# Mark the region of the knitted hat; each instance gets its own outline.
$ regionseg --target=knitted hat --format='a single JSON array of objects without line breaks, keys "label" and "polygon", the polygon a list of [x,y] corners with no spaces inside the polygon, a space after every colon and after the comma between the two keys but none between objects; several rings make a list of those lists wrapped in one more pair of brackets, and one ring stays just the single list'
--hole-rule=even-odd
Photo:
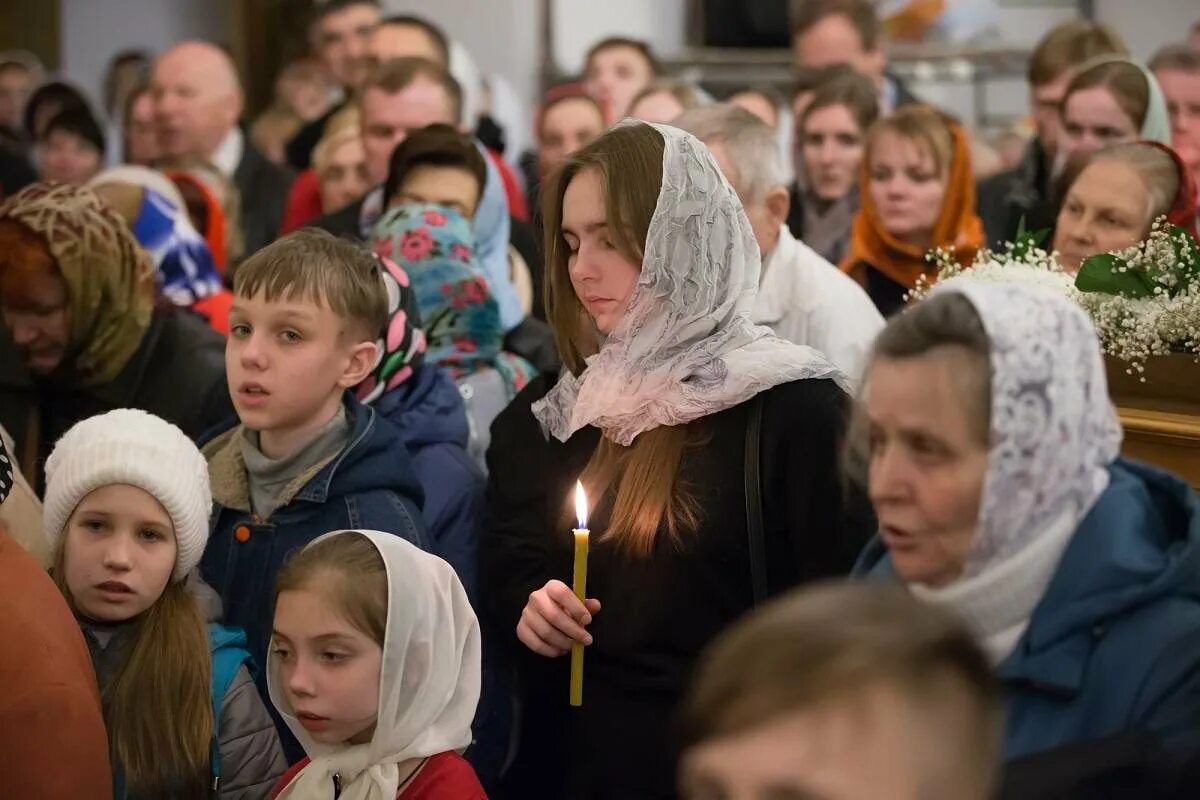
[{"label": "knitted hat", "polygon": [[69,519],[80,502],[95,489],[114,484],[126,484],[141,488],[155,498],[169,514],[175,531],[177,551],[173,580],[182,580],[199,562],[207,541],[212,502],[206,461],[191,440],[175,426],[141,410],[119,409],[83,421],[72,427],[57,443],[46,464],[46,489],[44,505],[45,532],[52,546],[57,548]]}]

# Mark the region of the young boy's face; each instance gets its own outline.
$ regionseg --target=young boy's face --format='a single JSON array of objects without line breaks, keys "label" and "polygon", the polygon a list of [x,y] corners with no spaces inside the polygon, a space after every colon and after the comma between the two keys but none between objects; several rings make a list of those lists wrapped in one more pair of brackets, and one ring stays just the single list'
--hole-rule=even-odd
[{"label": "young boy's face", "polygon": [[348,328],[348,323],[325,304],[297,297],[266,300],[262,292],[252,297],[237,296],[231,311],[231,331],[226,350],[226,369],[232,400],[243,425],[260,433],[263,452],[272,457],[280,457],[303,445],[309,436],[328,423],[340,405],[343,391],[361,381],[373,365],[377,348],[373,342],[359,341]]},{"label": "young boy's face", "polygon": [[408,203],[420,203],[446,206],[456,210],[469,220],[474,217],[480,200],[480,189],[476,177],[467,170],[456,167],[422,165],[411,170],[390,202],[390,207]]}]

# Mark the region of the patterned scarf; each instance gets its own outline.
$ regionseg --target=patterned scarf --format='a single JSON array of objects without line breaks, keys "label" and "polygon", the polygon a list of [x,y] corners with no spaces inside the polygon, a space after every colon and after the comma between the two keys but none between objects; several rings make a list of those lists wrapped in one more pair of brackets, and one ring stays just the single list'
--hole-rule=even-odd
[{"label": "patterned scarf", "polygon": [[140,345],[149,326],[156,298],[156,273],[149,254],[140,247],[123,220],[89,189],[67,185],[38,183],[27,187],[0,206],[0,218],[19,222],[44,239],[67,286],[69,331],[68,355],[64,363],[80,386],[95,386],[109,383],[119,374]]},{"label": "patterned scarf", "polygon": [[375,369],[356,389],[357,396],[362,403],[370,404],[407,382],[422,365],[426,348],[426,340],[421,325],[420,312],[408,273],[388,257],[379,255],[388,299],[389,321],[379,344],[379,356]]},{"label": "patterned scarf", "polygon": [[152,189],[144,189],[139,213],[131,229],[141,245],[148,251],[158,267],[162,294],[175,305],[190,306],[221,291],[222,279],[216,268],[210,248],[193,227],[184,210],[177,207]]},{"label": "patterned scarf", "polygon": [[372,238],[373,250],[382,257],[394,261],[411,280],[424,327],[428,358],[447,370],[455,381],[487,368],[495,368],[504,380],[509,399],[515,396],[536,371],[520,357],[502,351],[503,335],[499,305],[477,260],[470,222],[453,210],[435,205],[405,204],[387,211],[375,226]]}]

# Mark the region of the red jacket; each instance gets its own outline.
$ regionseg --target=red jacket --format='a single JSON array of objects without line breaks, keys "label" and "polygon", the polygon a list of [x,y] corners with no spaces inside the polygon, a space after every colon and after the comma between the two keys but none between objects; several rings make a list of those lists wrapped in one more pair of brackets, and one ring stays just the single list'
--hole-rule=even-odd
[{"label": "red jacket", "polygon": [[2,796],[30,800],[58,800],[63,797],[109,800],[112,788],[107,739],[93,665],[78,624],[47,572],[5,533],[0,532],[0,661],[0,789]]},{"label": "red jacket", "polygon": [[[487,800],[487,797],[471,765],[455,752],[447,752],[429,758],[412,783],[397,794],[397,800]],[[291,767],[276,786],[271,795],[272,799],[278,796],[282,791],[311,760],[307,757]]]}]

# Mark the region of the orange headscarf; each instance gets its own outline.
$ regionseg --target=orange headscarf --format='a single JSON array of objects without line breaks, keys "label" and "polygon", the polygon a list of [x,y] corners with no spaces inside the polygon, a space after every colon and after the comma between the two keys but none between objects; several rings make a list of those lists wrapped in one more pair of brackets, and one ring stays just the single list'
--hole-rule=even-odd
[{"label": "orange headscarf", "polygon": [[218,272],[225,276],[227,271],[229,258],[229,247],[227,237],[225,212],[218,197],[201,179],[187,169],[169,169],[164,172],[176,184],[185,183],[196,191],[203,199],[207,213],[207,226],[199,232],[209,246]]},{"label": "orange headscarf", "polygon": [[942,207],[928,248],[901,241],[885,229],[870,191],[870,171],[869,156],[864,156],[860,170],[860,209],[853,222],[850,249],[840,268],[865,285],[867,264],[906,288],[914,287],[919,276],[928,272],[932,266],[926,261],[927,250],[954,246],[957,261],[965,264],[971,262],[985,243],[983,224],[976,212],[976,187],[970,158],[968,137],[960,125],[944,116],[953,140],[953,153]]}]

